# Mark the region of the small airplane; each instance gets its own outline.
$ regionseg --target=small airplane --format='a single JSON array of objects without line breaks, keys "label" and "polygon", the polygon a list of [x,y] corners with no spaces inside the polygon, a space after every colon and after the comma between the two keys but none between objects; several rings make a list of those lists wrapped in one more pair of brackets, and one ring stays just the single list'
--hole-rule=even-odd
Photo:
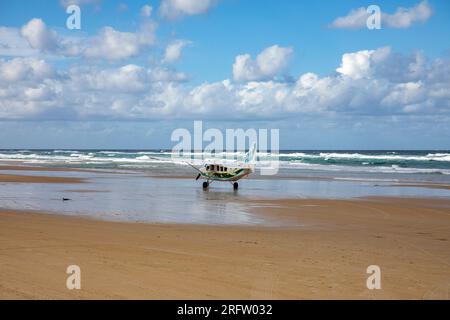
[{"label": "small airplane", "polygon": [[232,183],[234,190],[237,190],[239,186],[237,181],[245,177],[254,172],[254,168],[253,165],[256,159],[256,143],[254,143],[250,149],[248,153],[246,153],[243,166],[235,166],[233,167],[222,164],[212,163],[208,163],[199,168],[190,163],[186,162],[199,173],[196,178],[196,181],[201,178],[207,181],[203,181],[203,188],[206,190],[213,181],[224,181]]}]

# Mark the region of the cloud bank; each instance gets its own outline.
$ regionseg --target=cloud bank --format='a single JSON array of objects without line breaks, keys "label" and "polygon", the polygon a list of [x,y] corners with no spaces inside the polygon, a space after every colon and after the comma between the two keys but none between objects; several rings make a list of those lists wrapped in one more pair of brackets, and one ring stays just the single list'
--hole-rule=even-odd
[{"label": "cloud bank", "polygon": [[66,70],[58,70],[43,59],[18,57],[0,60],[0,119],[15,119],[144,120],[169,119],[192,119],[196,118],[225,120],[254,119],[278,119],[307,116],[344,115],[361,116],[387,116],[418,115],[438,117],[450,115],[450,59],[428,59],[419,52],[406,55],[393,52],[389,47],[345,53],[340,64],[332,74],[322,77],[312,72],[299,75],[295,81],[285,81],[273,77],[284,65],[284,60],[278,57],[292,53],[289,49],[273,46],[266,49],[254,60],[249,60],[250,65],[233,65],[234,80],[226,80],[193,86],[186,82],[187,75],[162,66],[144,67],[134,64],[104,68],[96,66],[74,66]]}]

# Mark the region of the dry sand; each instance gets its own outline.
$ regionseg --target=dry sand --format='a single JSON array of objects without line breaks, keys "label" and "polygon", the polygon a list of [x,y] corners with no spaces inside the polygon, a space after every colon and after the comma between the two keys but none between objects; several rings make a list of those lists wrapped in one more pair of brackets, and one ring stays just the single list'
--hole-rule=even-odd
[{"label": "dry sand", "polygon": [[[107,222],[45,214],[0,210],[0,298],[65,299],[117,298],[158,299],[228,298],[239,299],[307,299],[311,298],[340,299],[396,299],[400,298],[413,299],[431,298],[450,299],[450,200],[404,199],[371,199],[350,201],[300,200],[255,201],[256,212],[302,223],[299,227],[285,228],[142,224]],[[367,290],[366,285],[366,268],[370,265],[380,265],[382,274],[382,290]],[[73,264],[81,266],[81,290],[66,290],[66,267]]]}]

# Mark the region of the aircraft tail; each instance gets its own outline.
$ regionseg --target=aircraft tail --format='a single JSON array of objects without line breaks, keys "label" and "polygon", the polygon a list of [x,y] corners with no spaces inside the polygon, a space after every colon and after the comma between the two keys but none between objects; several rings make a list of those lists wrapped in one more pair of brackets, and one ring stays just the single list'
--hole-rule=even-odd
[{"label": "aircraft tail", "polygon": [[249,151],[245,156],[245,158],[244,162],[247,164],[254,164],[256,160],[257,153],[256,146],[257,146],[256,142],[254,142],[251,147]]}]

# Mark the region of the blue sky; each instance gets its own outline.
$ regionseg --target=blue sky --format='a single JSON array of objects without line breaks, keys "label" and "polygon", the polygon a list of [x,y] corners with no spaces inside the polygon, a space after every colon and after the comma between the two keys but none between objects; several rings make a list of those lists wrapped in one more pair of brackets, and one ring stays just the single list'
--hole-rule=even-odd
[{"label": "blue sky", "polygon": [[[170,148],[170,132],[177,127],[191,128],[193,119],[204,120],[207,126],[221,128],[279,128],[282,149],[450,149],[450,62],[450,2],[443,0],[415,1],[306,1],[196,0],[129,1],[97,0],[78,0],[81,10],[81,30],[67,30],[65,6],[69,1],[0,1],[0,83],[2,88],[0,107],[0,148]],[[377,4],[383,13],[381,30],[368,30],[353,11]],[[142,6],[151,6],[151,14],[142,15]],[[335,23],[340,16],[345,25]]]}]

